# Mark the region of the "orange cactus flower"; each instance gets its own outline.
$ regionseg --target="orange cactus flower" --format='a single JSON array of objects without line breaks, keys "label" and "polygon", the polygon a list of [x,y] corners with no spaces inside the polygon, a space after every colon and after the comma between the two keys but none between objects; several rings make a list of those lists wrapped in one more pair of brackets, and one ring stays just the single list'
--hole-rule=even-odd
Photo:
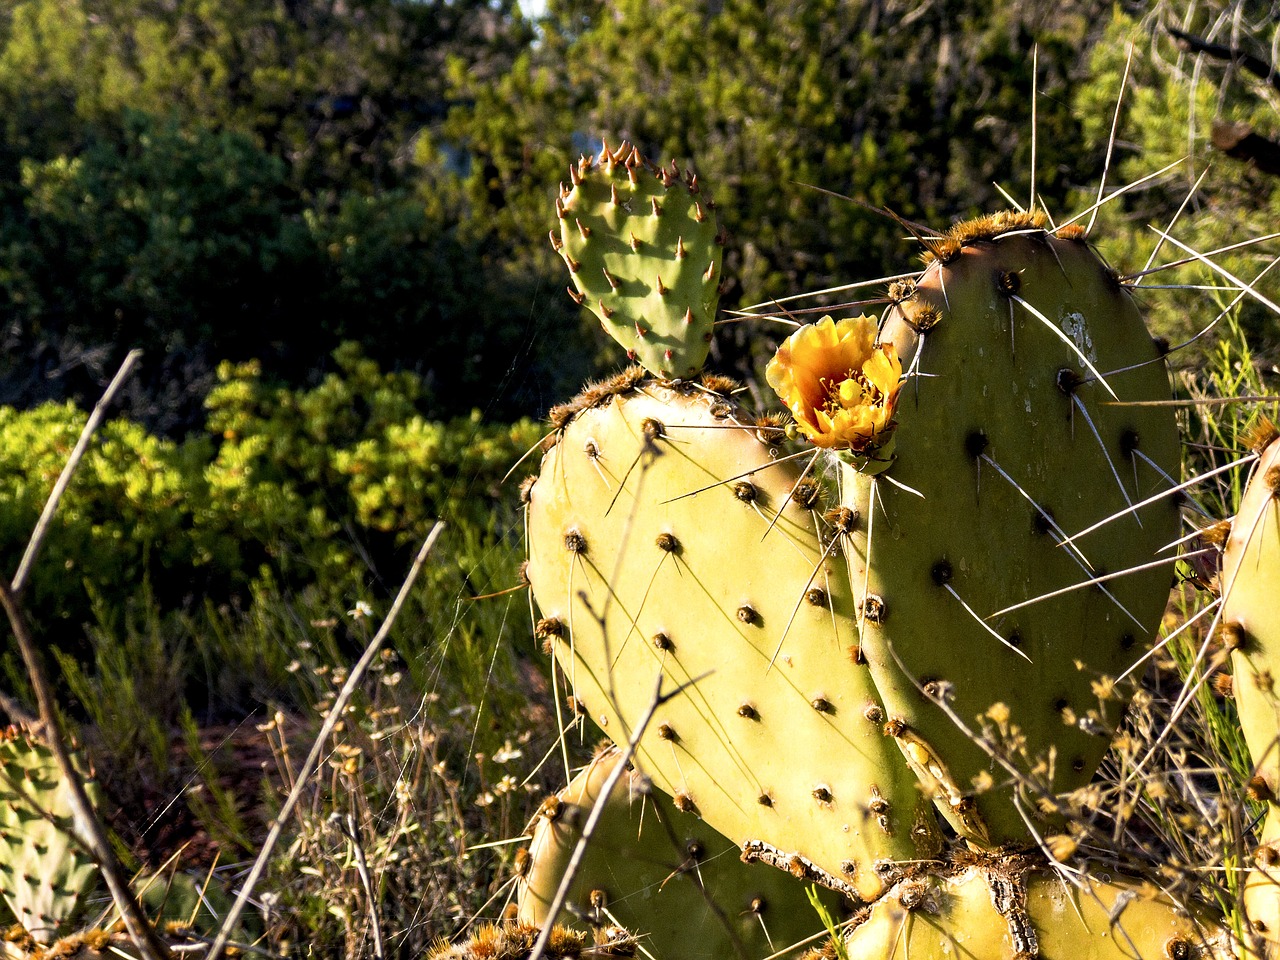
[{"label": "orange cactus flower", "polygon": [[877,323],[871,316],[836,321],[829,317],[800,328],[784,342],[766,368],[766,379],[792,413],[800,429],[816,446],[870,455],[886,441],[893,430],[893,416],[900,388],[901,366],[893,344],[876,345]]}]

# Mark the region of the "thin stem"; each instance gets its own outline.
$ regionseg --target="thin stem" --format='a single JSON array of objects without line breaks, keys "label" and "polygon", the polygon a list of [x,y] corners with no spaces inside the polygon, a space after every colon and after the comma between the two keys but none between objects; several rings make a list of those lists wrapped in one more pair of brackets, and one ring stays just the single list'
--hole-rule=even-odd
[{"label": "thin stem", "polygon": [[142,350],[136,349],[129,352],[115,376],[91,413],[52,491],[34,530],[10,587],[14,594],[20,598],[32,568],[38,557],[62,496],[67,488],[78,465],[88,447],[89,441],[101,422],[108,408],[121,388],[142,354]]}]

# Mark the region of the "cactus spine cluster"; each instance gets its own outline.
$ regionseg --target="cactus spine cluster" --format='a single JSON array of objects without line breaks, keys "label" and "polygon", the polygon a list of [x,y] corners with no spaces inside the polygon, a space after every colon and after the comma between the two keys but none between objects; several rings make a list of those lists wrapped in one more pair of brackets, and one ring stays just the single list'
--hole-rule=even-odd
[{"label": "cactus spine cluster", "polygon": [[[1181,464],[1163,359],[1127,290],[1073,229],[1052,230],[1038,212],[988,216],[927,239],[926,268],[914,282],[891,286],[886,317],[806,325],[781,347],[767,377],[795,420],[747,413],[724,377],[698,375],[715,310],[709,287],[721,255],[711,229],[640,235],[636,198],[645,197],[651,216],[710,209],[676,171],[652,166],[626,145],[576,165],[556,204],[561,230],[552,240],[571,268],[574,300],[591,307],[654,379],[633,368],[556,409],[539,477],[527,485],[529,577],[541,614],[535,629],[588,716],[618,742],[633,737],[658,673],[691,687],[659,708],[635,752],[636,777],[666,794],[675,816],[699,818],[754,859],[840,892],[856,912],[851,933],[815,955],[1038,957],[1225,957],[1228,937],[1211,916],[1193,915],[1142,880],[1085,878],[1069,883],[1038,846],[1069,811],[1058,798],[1092,778],[1125,705],[1113,681],[1150,647],[1167,599],[1180,516],[1172,493]],[[705,266],[701,286],[688,278],[676,308],[701,295],[704,313],[648,322],[692,264]],[[661,908],[628,916],[635,931],[670,931]],[[526,881],[521,918],[541,922],[546,896]],[[563,853],[538,858],[543,888],[565,870]],[[799,433],[821,451],[792,450]]]}]

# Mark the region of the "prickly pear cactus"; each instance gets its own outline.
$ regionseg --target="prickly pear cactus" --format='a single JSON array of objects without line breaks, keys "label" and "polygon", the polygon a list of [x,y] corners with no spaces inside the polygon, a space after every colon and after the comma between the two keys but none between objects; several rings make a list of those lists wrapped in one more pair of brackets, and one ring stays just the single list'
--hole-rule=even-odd
[{"label": "prickly pear cactus", "polygon": [[1031,960],[1036,957],[1093,960],[1223,960],[1233,955],[1223,929],[1187,914],[1151,885],[1120,878],[1108,882],[1087,877],[1071,881],[1011,858],[981,860],[954,868],[947,874],[923,875],[900,882],[872,908],[869,917],[849,933],[844,945],[848,958],[937,960],[968,956],[985,960]]},{"label": "prickly pear cactus", "polygon": [[1175,419],[1166,407],[1111,404],[1170,399],[1167,374],[1131,296],[1077,235],[1055,236],[1037,215],[1002,215],[960,225],[933,246],[927,269],[913,287],[899,288],[879,339],[899,357],[907,377],[896,399],[893,454],[872,471],[851,474],[849,506],[866,520],[854,532],[853,574],[864,653],[889,715],[886,727],[955,830],[982,847],[1029,839],[1024,816],[1037,816],[1038,795],[1009,787],[1010,776],[971,739],[984,734],[1051,794],[1087,784],[1110,744],[1110,731],[1124,709],[1109,681],[1144,651],[1159,625],[1173,575],[1172,552],[1157,552],[1178,537],[1178,507],[1173,496],[1139,507],[1082,536],[1080,532],[1175,485],[1180,461]]},{"label": "prickly pear cactus", "polygon": [[686,693],[661,707],[642,739],[636,765],[685,812],[695,812],[754,857],[844,887],[852,898],[874,899],[895,874],[894,862],[932,856],[939,849],[936,820],[893,742],[881,733],[886,717],[861,653],[844,554],[861,518],[847,509],[827,512],[822,487],[800,466],[779,459],[782,431],[772,422],[760,427],[725,395],[707,387],[641,382],[633,374],[593,388],[552,416],[560,427],[536,481],[528,490],[529,577],[543,618],[536,627],[592,719],[614,738],[625,738],[648,706],[660,671],[668,687],[696,680]]},{"label": "prickly pear cactus", "polygon": [[55,940],[67,920],[74,914],[81,897],[96,885],[98,869],[73,839],[72,809],[67,799],[68,790],[51,750],[30,734],[12,727],[0,734],[0,895],[18,923],[36,943],[47,944]]},{"label": "prickly pear cactus", "polygon": [[563,185],[555,205],[560,227],[551,234],[552,243],[568,265],[574,283],[569,293],[598,316],[604,329],[627,350],[629,356],[658,377],[687,378],[698,374],[709,351],[719,289],[723,241],[716,224],[713,201],[701,191],[696,175],[671,167],[654,167],[626,142],[612,152],[606,143],[598,158],[584,158],[570,169],[571,185]]},{"label": "prickly pear cactus", "polygon": [[1256,938],[1260,956],[1280,956],[1280,801],[1280,689],[1280,572],[1280,440],[1272,426],[1232,524],[1223,556],[1221,634],[1232,655],[1234,674],[1233,688],[1242,728],[1256,771],[1249,792],[1266,802],[1267,812],[1259,848],[1254,853],[1255,866],[1246,883],[1244,903],[1249,935]]},{"label": "prickly pear cactus", "polygon": [[[657,960],[717,960],[762,958],[822,932],[822,923],[806,897],[806,886],[781,871],[741,862],[737,846],[691,814],[680,811],[639,773],[626,772],[613,788],[572,886],[565,917],[582,917],[596,926],[620,925],[643,937],[647,952]],[[541,926],[581,833],[582,827],[621,756],[616,750],[602,753],[557,795],[544,801],[527,855],[518,899],[520,920]],[[839,913],[838,896],[828,890],[824,898],[829,913]]]}]

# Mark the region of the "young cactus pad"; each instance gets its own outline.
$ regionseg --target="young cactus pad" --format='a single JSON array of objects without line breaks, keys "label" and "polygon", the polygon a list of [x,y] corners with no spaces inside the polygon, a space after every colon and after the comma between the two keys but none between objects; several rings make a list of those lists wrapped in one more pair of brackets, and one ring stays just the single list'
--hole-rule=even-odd
[{"label": "young cactus pad", "polygon": [[37,943],[49,943],[57,937],[63,924],[73,915],[81,897],[96,884],[98,869],[73,838],[72,812],[65,780],[50,749],[30,734],[12,727],[0,733],[0,894],[16,920]]},{"label": "young cactus pad", "polygon": [[1226,930],[1185,914],[1152,885],[1120,878],[1107,882],[1087,876],[1070,882],[1043,869],[1031,871],[1012,857],[962,868],[948,876],[935,875],[902,881],[873,907],[869,918],[850,933],[845,943],[847,957],[905,960],[950,960],[973,957],[983,960],[1196,960],[1228,960],[1232,955]]},{"label": "young cactus pad", "polygon": [[[895,460],[883,475],[854,474],[852,507],[869,519],[855,534],[853,581],[859,601],[863,648],[903,752],[952,825],[968,839],[983,846],[1030,840],[1023,815],[1035,816],[1044,793],[1024,792],[1019,811],[1008,773],[971,739],[986,734],[1049,794],[1086,785],[1110,745],[1110,732],[1125,707],[1112,679],[1144,652],[1159,625],[1174,574],[1174,550],[1159,552],[1179,536],[1177,499],[1166,495],[1065,544],[1064,540],[1175,485],[1180,463],[1175,417],[1169,407],[1110,405],[1114,402],[1169,400],[1167,372],[1130,294],[1077,235],[1065,240],[1045,230],[1039,216],[1006,215],[959,226],[942,242],[913,289],[901,291],[883,326],[880,341],[893,344],[907,373],[896,407]],[[1108,573],[1117,576],[1087,587],[1085,583]]]},{"label": "young cactus pad", "polygon": [[1234,676],[1233,688],[1242,730],[1256,769],[1250,791],[1265,801],[1267,810],[1262,832],[1262,843],[1255,854],[1256,868],[1250,872],[1243,899],[1250,932],[1266,945],[1265,957],[1280,956],[1280,802],[1280,692],[1275,687],[1280,674],[1280,515],[1280,437],[1265,447],[1236,513],[1225,548],[1221,578],[1223,602],[1221,634],[1232,652]]},{"label": "young cactus pad", "polygon": [[758,427],[726,397],[698,387],[619,379],[614,392],[597,386],[567,408],[579,411],[558,433],[528,494],[529,577],[543,618],[537,628],[589,714],[611,736],[624,739],[650,703],[659,671],[667,678],[666,690],[695,679],[693,687],[661,706],[640,743],[637,766],[683,810],[696,812],[718,831],[757,855],[804,874],[812,866],[847,883],[853,896],[871,899],[883,890],[884,862],[928,857],[936,851],[936,820],[892,741],[882,735],[885,714],[859,652],[851,592],[841,553],[858,517],[839,511],[823,520],[820,488],[811,481],[796,486],[804,467],[777,459],[782,430]]},{"label": "young cactus pad", "polygon": [[[643,776],[629,771],[618,781],[608,799],[570,891],[568,908],[561,918],[582,917],[599,927],[620,924],[643,938],[647,953],[657,960],[758,960],[823,931],[822,922],[808,901],[805,885],[781,871],[741,862],[737,846],[691,814],[677,810],[671,799],[652,789]],[[519,894],[519,920],[541,926],[581,833],[581,829],[621,755],[612,751],[600,755],[556,796],[544,802],[534,829]],[[824,897],[829,912],[838,913],[838,896],[828,891]]]},{"label": "young cactus pad", "polygon": [[719,290],[722,244],[712,202],[702,191],[695,175],[680,172],[674,164],[665,168],[653,166],[626,142],[612,152],[606,144],[598,158],[584,158],[569,170],[573,186],[563,185],[555,205],[560,229],[552,231],[552,243],[568,265],[574,283],[569,294],[596,314],[605,330],[627,350],[629,357],[662,378],[688,378],[700,371],[709,350]]}]

